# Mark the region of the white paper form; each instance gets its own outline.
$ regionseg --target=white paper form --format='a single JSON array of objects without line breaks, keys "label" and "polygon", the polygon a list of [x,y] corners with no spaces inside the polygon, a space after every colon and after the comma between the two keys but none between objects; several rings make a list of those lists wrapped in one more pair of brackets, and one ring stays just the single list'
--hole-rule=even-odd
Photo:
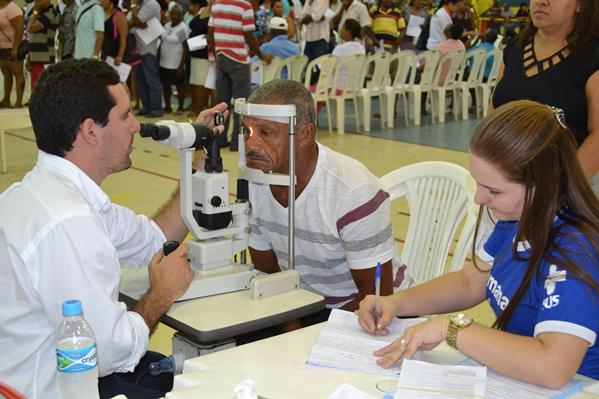
[{"label": "white paper form", "polygon": [[189,51],[194,51],[202,49],[207,47],[208,44],[207,41],[206,35],[202,34],[202,35],[195,36],[188,39],[187,38],[187,43]]},{"label": "white paper form", "polygon": [[[516,380],[512,378],[502,375],[491,370],[488,370],[488,375],[486,387],[485,398],[490,399],[519,399],[523,398],[530,399],[556,399],[567,398],[571,396],[582,389],[582,380],[572,380],[559,390],[553,390],[544,388]],[[470,359],[460,362],[461,365],[478,365],[478,363]]]},{"label": "white paper form", "polygon": [[147,23],[147,27],[144,29],[137,28],[137,33],[140,39],[146,44],[148,44],[152,42],[162,35],[165,31],[159,20],[153,16]]},{"label": "white paper form", "polygon": [[406,32],[406,35],[416,38],[420,36],[421,31],[421,27],[424,23],[426,19],[417,15],[410,15]]},{"label": "white paper form", "polygon": [[324,17],[325,20],[328,21],[332,20],[336,15],[336,14],[331,8],[327,8],[327,10],[325,10]]},{"label": "white paper form", "polygon": [[327,399],[376,399],[376,398],[349,384],[345,383],[335,390],[332,394],[327,397]]},{"label": "white paper form", "polygon": [[486,367],[476,366],[445,366],[408,359],[404,359],[398,383],[398,388],[395,394],[395,399],[485,399],[485,385],[487,373]]},{"label": "white paper form", "polygon": [[121,83],[122,82],[126,82],[132,68],[129,64],[126,64],[122,62],[117,66],[115,64],[114,58],[110,57],[106,57],[106,63],[113,67],[118,73],[120,78]]},{"label": "white paper form", "polygon": [[354,313],[333,308],[325,327],[321,332],[312,348],[311,352],[306,364],[310,366],[328,367],[342,370],[357,371],[385,375],[398,375],[399,367],[384,369],[376,363],[377,357],[372,353],[390,343],[402,335],[404,330],[409,326],[423,322],[426,318],[412,319],[395,319],[389,327],[390,334],[386,336],[378,336],[367,333],[359,325],[357,317]]}]

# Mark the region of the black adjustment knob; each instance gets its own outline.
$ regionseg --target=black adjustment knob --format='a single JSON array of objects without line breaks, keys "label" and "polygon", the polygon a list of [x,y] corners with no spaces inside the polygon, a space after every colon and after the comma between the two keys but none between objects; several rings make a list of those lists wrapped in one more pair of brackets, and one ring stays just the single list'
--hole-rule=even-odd
[{"label": "black adjustment knob", "polygon": [[164,255],[167,256],[178,248],[180,244],[178,241],[166,241],[163,245],[163,247]]},{"label": "black adjustment knob", "polygon": [[218,196],[213,196],[210,201],[210,202],[213,207],[220,207],[222,203],[222,199]]}]

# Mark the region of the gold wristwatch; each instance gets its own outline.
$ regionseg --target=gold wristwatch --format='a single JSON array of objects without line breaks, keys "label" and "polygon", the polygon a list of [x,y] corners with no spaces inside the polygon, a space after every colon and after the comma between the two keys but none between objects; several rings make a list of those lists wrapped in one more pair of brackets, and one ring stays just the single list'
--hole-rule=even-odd
[{"label": "gold wristwatch", "polygon": [[449,316],[449,323],[445,340],[449,346],[457,349],[457,336],[459,331],[470,326],[473,322],[473,318],[472,318],[460,313]]}]

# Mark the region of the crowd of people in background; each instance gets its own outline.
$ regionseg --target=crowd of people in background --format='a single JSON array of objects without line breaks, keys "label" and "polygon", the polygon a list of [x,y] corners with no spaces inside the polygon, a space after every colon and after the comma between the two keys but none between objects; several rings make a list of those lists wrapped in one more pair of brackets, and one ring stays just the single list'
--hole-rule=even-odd
[{"label": "crowd of people in background", "polygon": [[[212,104],[238,97],[248,97],[252,89],[249,63],[260,58],[268,63],[272,57],[286,58],[302,52],[311,60],[328,53],[341,57],[374,52],[395,52],[404,48],[416,51],[435,50],[443,53],[481,45],[489,51],[494,44],[488,38],[497,38],[500,28],[505,32],[514,30],[513,18],[526,18],[528,12],[526,3],[515,13],[508,7],[496,2],[482,14],[491,17],[489,32],[480,32],[478,18],[470,0],[382,0],[366,2],[359,0],[164,0],[64,0],[55,5],[49,0],[30,0],[22,10],[13,0],[0,0],[0,66],[4,79],[4,90],[0,107],[24,107],[25,70],[30,72],[32,88],[47,65],[69,58],[89,58],[107,60],[117,66],[124,62],[133,67],[127,81],[137,113],[149,117],[160,117],[175,110],[170,103],[176,93],[176,114],[194,116]],[[164,33],[149,44],[140,39],[139,32],[147,28],[153,18],[164,27]],[[187,39],[206,34],[207,47],[188,49]],[[236,134],[232,138],[231,149],[236,150]],[[500,18],[506,19],[504,28],[497,25]],[[191,104],[186,108],[185,98],[191,96]],[[10,101],[14,86],[15,101]]]}]

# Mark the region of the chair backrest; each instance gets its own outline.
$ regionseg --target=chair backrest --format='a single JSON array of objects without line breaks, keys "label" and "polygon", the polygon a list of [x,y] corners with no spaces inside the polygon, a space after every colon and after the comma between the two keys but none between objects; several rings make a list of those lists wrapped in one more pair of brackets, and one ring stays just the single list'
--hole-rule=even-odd
[{"label": "chair backrest", "polygon": [[296,81],[301,82],[302,76],[308,62],[308,57],[302,54],[291,57],[287,59],[291,66],[291,73],[288,72],[288,79]]},{"label": "chair backrest", "polygon": [[389,72],[388,76],[391,82],[387,81],[386,86],[392,85],[393,87],[398,89],[403,88],[407,81],[408,76],[413,60],[416,55],[412,50],[403,50],[397,52],[389,57],[388,66]]},{"label": "chair backrest", "polygon": [[[419,84],[424,91],[432,86],[434,77],[440,56],[439,52],[433,51],[424,51],[413,58],[411,68],[409,80],[409,85]],[[423,70],[420,74],[420,81],[415,84],[416,71],[423,66]]]},{"label": "chair backrest", "polygon": [[433,86],[441,86],[450,87],[455,84],[459,71],[464,59],[464,53],[463,49],[458,51],[453,51],[442,55],[438,61],[438,63],[433,82]]},{"label": "chair backrest", "polygon": [[489,75],[486,83],[489,85],[494,87],[496,85],[499,73],[500,68],[503,60],[503,50],[499,49],[496,49],[487,53],[484,61],[485,65],[487,61],[490,57],[493,57],[493,64]]},{"label": "chair backrest", "polygon": [[472,239],[473,225],[476,219],[475,209],[472,205],[475,189],[475,184],[468,171],[463,167],[447,162],[433,161],[412,164],[393,171],[380,178],[382,188],[388,192],[392,201],[401,197],[406,197],[410,213],[410,220],[401,257],[402,262],[408,266],[410,274],[417,284],[424,282],[443,274],[451,242],[458,227],[467,214],[466,222],[459,241],[462,247],[455,251],[461,259],[453,259],[452,267],[460,268],[467,253],[467,248]]},{"label": "chair backrest", "polygon": [[366,83],[366,87],[371,94],[380,93],[384,90],[385,80],[388,75],[388,66],[389,58],[388,54],[383,52],[374,54],[367,57],[365,62],[364,71],[372,70],[372,74],[370,80]]},{"label": "chair backrest", "polygon": [[335,68],[334,77],[332,88],[330,95],[334,96],[338,90],[343,91],[343,96],[351,96],[356,95],[361,89],[361,85],[363,73],[365,66],[366,56],[361,54],[356,54],[349,57],[340,59],[337,63]]},{"label": "chair backrest", "polygon": [[459,80],[462,80],[465,75],[466,71],[468,71],[468,76],[466,82],[471,86],[481,82],[484,74],[484,63],[486,56],[487,51],[483,48],[480,48],[467,52],[464,59],[459,76]]},{"label": "chair backrest", "polygon": [[256,83],[259,85],[263,84],[264,82],[265,63],[261,60],[257,60],[253,62],[250,65],[252,77],[252,83]]},{"label": "chair backrest", "polygon": [[315,73],[317,67],[320,72],[318,78],[318,80],[312,93],[314,98],[325,98],[327,97],[332,84],[335,69],[338,59],[331,54],[327,54],[313,60],[307,65],[304,83],[306,88],[310,89],[310,85],[312,74]]},{"label": "chair backrest", "polygon": [[281,71],[281,64],[283,60],[278,57],[272,57],[270,64],[265,64],[263,68],[263,79],[260,83],[266,83],[275,79],[280,79]]}]

